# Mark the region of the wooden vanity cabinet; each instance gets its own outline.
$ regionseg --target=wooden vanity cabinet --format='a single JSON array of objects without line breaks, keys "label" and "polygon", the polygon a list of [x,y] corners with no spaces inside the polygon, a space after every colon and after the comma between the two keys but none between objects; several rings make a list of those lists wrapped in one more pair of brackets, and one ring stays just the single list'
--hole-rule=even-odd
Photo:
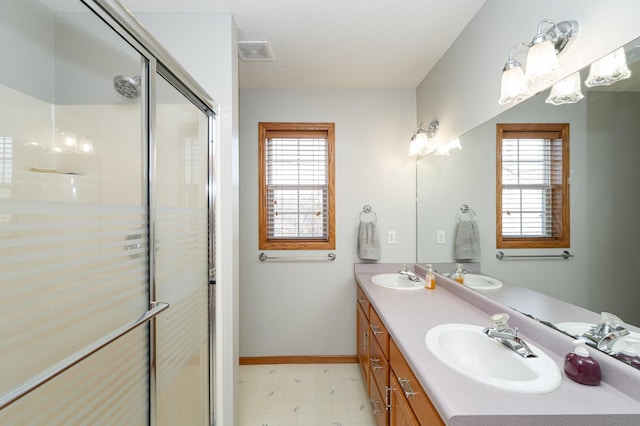
[{"label": "wooden vanity cabinet", "polygon": [[389,368],[389,335],[384,325],[359,286],[357,286],[357,353],[359,361],[367,387],[373,412],[378,426],[385,426],[389,424],[388,408]]},{"label": "wooden vanity cabinet", "polygon": [[357,356],[365,379],[377,426],[410,426],[445,425],[416,378],[375,310],[358,284],[357,289],[356,319],[357,323]]}]

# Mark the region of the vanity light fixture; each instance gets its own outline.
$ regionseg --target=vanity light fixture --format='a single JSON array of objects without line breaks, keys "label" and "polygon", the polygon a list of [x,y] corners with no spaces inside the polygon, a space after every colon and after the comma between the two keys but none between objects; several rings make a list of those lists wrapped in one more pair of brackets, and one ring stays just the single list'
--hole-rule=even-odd
[{"label": "vanity light fixture", "polygon": [[[563,21],[557,24],[550,20],[546,19],[539,23],[537,32],[530,43],[519,43],[511,48],[507,62],[503,68],[500,102],[501,105],[522,100],[530,94],[540,91],[559,77],[560,71],[558,56],[571,42],[578,29],[577,21]],[[529,47],[524,74],[520,63],[512,57],[514,49],[521,45]],[[545,24],[550,27],[543,31]]]},{"label": "vanity light fixture", "polygon": [[577,72],[554,84],[549,95],[545,101],[547,103],[555,105],[560,105],[576,103],[584,97],[581,91],[581,86],[580,73]]},{"label": "vanity light fixture", "polygon": [[588,87],[603,86],[608,86],[618,81],[631,77],[631,72],[627,65],[624,48],[620,48],[608,55],[596,61],[591,65],[589,74],[584,84]]},{"label": "vanity light fixture", "polygon": [[458,138],[444,144],[440,139],[436,137],[439,127],[439,121],[430,121],[432,122],[422,121],[412,136],[409,149],[409,156],[424,156],[430,154],[448,156],[450,150],[456,149],[458,150],[462,149]]},{"label": "vanity light fixture", "polygon": [[434,138],[439,128],[439,121],[428,122],[423,120],[415,131],[411,139],[409,151],[409,156],[418,156],[427,155],[435,151],[433,144],[428,140]]}]

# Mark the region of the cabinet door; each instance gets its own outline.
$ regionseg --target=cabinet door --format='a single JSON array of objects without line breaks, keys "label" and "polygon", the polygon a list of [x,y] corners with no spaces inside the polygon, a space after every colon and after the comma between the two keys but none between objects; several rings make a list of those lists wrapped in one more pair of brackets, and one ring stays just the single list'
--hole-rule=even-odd
[{"label": "cabinet door", "polygon": [[429,425],[445,425],[428,396],[420,384],[406,361],[393,340],[390,340],[390,362],[392,373],[397,379],[400,391],[406,396],[405,400],[408,402],[420,424]]},{"label": "cabinet door", "polygon": [[359,303],[356,306],[357,315],[356,319],[357,325],[357,352],[359,363],[361,367],[363,375],[367,385],[367,390],[369,385],[369,322]]},{"label": "cabinet door", "polygon": [[390,426],[419,426],[419,423],[414,414],[411,408],[407,402],[396,377],[392,373],[390,378],[391,384],[391,397],[390,405],[391,403],[390,414]]},{"label": "cabinet door", "polygon": [[368,319],[369,307],[369,302],[364,292],[359,285],[356,285],[357,291],[357,301],[359,305],[367,316]]}]

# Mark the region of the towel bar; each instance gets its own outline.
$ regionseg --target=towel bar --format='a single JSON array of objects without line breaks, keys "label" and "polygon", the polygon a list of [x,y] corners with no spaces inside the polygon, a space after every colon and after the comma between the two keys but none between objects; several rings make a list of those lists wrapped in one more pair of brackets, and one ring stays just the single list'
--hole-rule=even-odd
[{"label": "towel bar", "polygon": [[529,258],[562,258],[566,260],[575,256],[565,249],[561,254],[557,255],[548,254],[536,255],[507,255],[502,251],[498,251],[496,254],[496,258],[499,260],[515,258],[524,258],[522,259]]},{"label": "towel bar", "polygon": [[266,253],[262,252],[258,255],[258,259],[262,262],[267,261],[333,261],[337,258],[334,252],[330,252],[325,256],[294,256],[280,257],[268,256]]}]

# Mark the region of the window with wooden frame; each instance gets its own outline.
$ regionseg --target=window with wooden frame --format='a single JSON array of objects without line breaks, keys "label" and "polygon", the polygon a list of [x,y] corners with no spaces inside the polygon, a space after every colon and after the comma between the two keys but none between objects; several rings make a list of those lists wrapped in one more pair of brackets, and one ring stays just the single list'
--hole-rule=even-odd
[{"label": "window with wooden frame", "polygon": [[316,250],[335,249],[335,203],[334,152],[335,138],[334,123],[259,123],[259,249],[274,250]]},{"label": "window with wooden frame", "polygon": [[497,184],[496,203],[497,221],[496,234],[497,248],[570,248],[569,179],[569,123],[544,123],[542,124],[496,124],[497,143],[496,170]]}]

